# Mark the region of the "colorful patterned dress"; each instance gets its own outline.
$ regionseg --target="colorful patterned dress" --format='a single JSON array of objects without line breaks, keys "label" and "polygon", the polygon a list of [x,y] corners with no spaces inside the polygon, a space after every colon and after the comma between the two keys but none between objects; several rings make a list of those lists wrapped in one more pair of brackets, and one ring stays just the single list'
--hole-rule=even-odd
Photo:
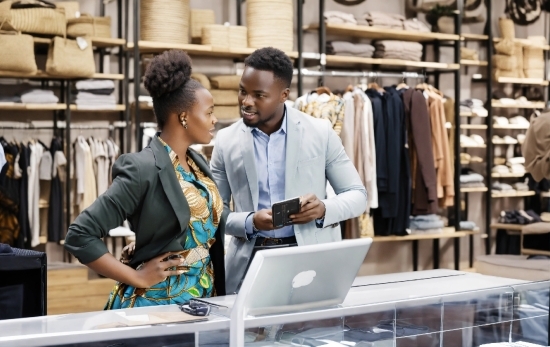
[{"label": "colorful patterned dress", "polygon": [[212,265],[210,260],[209,249],[215,241],[215,235],[223,210],[223,202],[213,181],[203,173],[191,158],[186,159],[192,172],[184,171],[175,152],[164,142],[159,138],[169,155],[184,195],[188,202],[190,210],[190,217],[184,249],[180,254],[185,260],[185,264],[176,268],[186,272],[181,275],[167,277],[164,281],[146,289],[136,288],[126,284],[117,283],[111,293],[105,309],[117,309],[158,305],[179,304],[187,303],[193,297],[209,297],[213,295],[214,283],[214,274]]}]

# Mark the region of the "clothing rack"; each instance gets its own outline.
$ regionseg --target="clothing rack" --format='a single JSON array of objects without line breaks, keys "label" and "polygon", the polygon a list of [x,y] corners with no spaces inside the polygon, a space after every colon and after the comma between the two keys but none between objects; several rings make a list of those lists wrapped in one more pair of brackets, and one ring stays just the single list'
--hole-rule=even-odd
[{"label": "clothing rack", "polygon": [[356,71],[340,71],[328,70],[318,71],[305,69],[301,69],[301,74],[304,76],[327,77],[345,77],[380,78],[402,78],[404,79],[409,78],[426,79],[427,75],[414,72],[401,72],[397,73],[381,72],[376,72],[368,71],[370,72]]},{"label": "clothing rack", "polygon": [[[66,129],[66,123],[61,121],[57,123],[57,127],[49,125],[47,126],[37,126],[32,124],[26,123],[18,125],[11,125],[5,126],[0,123],[0,129],[21,130],[47,130],[62,129]],[[108,125],[99,126],[87,125],[70,125],[70,129],[81,130],[111,130],[125,128],[126,126],[125,122],[118,122]]]}]

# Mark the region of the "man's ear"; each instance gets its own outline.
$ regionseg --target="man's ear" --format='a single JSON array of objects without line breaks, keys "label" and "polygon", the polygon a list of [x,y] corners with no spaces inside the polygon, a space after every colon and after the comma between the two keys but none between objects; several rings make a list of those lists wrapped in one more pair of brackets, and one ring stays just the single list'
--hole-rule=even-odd
[{"label": "man's ear", "polygon": [[283,103],[288,100],[290,94],[290,90],[291,89],[287,88],[283,90],[281,94],[280,102]]}]

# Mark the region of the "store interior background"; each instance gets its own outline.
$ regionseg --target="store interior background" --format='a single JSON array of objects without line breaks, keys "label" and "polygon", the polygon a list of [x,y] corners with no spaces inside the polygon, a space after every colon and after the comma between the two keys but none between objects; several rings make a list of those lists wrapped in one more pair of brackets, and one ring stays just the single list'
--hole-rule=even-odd
[{"label": "store interior background", "polygon": [[[373,244],[359,275],[368,275],[412,271],[412,248],[409,242],[384,242]],[[326,3],[326,10],[336,10],[359,14],[372,10],[401,14],[405,13],[405,0],[385,0],[381,9],[381,1],[368,0],[359,5],[351,6],[343,6],[329,0]],[[191,8],[202,9],[214,9],[217,23],[229,22],[236,25],[236,5],[234,0],[191,0]],[[242,68],[242,64],[235,64],[229,59],[194,58],[193,63],[193,71],[211,75],[238,73]],[[477,97],[485,101],[485,85],[472,83],[471,78],[472,74],[478,72],[476,67],[470,67],[461,71],[461,99]],[[483,229],[485,215],[484,206],[484,194],[474,193],[470,198],[468,217]],[[530,35],[544,35],[545,21],[549,15],[544,12],[538,22],[527,27],[516,26],[516,37],[525,38]],[[453,239],[442,239],[440,245],[440,268],[453,268]],[[419,270],[432,268],[432,240],[419,241]],[[304,0],[304,24],[317,23],[319,18],[318,0]],[[47,113],[31,113],[19,112],[12,115],[2,114],[2,119],[18,121],[26,118],[51,122],[51,115]],[[521,199],[493,199],[492,213],[493,217],[504,208],[521,208]],[[498,18],[504,15],[505,1],[492,1],[493,34],[499,37]],[[358,84],[358,79],[327,77],[324,84],[332,89],[344,89],[349,83]],[[48,243],[45,248],[50,263],[63,261],[63,247],[53,243]],[[304,32],[304,52],[318,52],[318,37],[316,32]],[[451,75],[442,75],[440,89],[448,96],[454,95],[454,82]],[[469,238],[460,238],[461,246],[461,270],[469,267],[468,256]],[[113,37],[117,37],[116,1],[106,4],[106,16],[111,16],[112,22]],[[80,0],[80,8],[83,13],[99,13],[99,2]],[[463,25],[462,32],[483,34],[484,23]],[[119,68],[116,56],[106,57],[106,73],[110,72],[117,73]],[[484,241],[477,234],[474,238],[474,255],[485,254]],[[94,124],[103,119],[107,125],[109,121],[118,120],[116,115],[98,113],[94,115]],[[310,91],[317,86],[317,77],[304,77],[304,92]],[[452,48],[441,48],[441,62],[452,62]],[[51,130],[41,130],[33,133],[34,137],[48,141],[51,137]],[[84,130],[84,136],[106,136],[106,130]],[[129,41],[133,40],[132,7],[124,11],[129,11]],[[10,135],[19,140],[26,138],[29,134],[22,131],[15,131]],[[401,82],[394,79],[378,79],[379,85],[388,85]],[[74,123],[83,124],[88,117],[84,114],[74,118]],[[150,111],[142,115],[142,121],[155,121]],[[291,99],[297,98],[296,79],[291,87]],[[485,58],[485,48],[479,46],[480,60]],[[477,48],[478,42],[468,42],[468,48]],[[73,131],[73,140],[83,132]],[[471,154],[484,156],[483,152],[472,151]],[[133,92],[131,88],[128,94],[133,103]],[[4,84],[0,89],[0,94],[3,88],[11,88]],[[246,16],[243,15],[243,25],[246,25]],[[245,14],[246,1],[242,8]],[[131,79],[133,69],[129,69]],[[296,35],[293,42],[296,48]],[[134,146],[137,141],[131,140]],[[421,20],[424,15],[418,15]]]}]

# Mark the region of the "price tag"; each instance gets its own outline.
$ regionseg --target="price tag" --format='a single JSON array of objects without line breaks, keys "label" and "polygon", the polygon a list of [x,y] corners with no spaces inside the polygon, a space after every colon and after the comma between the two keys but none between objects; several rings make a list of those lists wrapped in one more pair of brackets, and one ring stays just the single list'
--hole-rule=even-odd
[{"label": "price tag", "polygon": [[77,37],[76,40],[78,46],[81,50],[85,50],[88,46],[88,42],[82,37]]}]

